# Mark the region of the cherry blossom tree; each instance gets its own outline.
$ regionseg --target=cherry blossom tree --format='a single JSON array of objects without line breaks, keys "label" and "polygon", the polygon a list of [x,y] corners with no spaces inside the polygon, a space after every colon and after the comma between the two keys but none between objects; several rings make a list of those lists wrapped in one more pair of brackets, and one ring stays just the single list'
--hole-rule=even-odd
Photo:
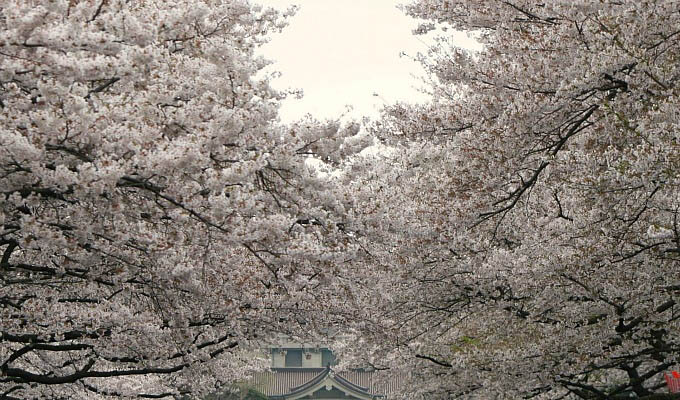
[{"label": "cherry blossom tree", "polygon": [[364,178],[355,182],[364,220],[361,232],[375,265],[372,278],[357,270],[353,295],[357,303],[375,305],[352,316],[360,343],[374,351],[364,360],[377,368],[407,368],[412,378],[404,397],[413,398],[658,398],[667,397],[663,374],[680,363],[680,274],[680,84],[680,3],[672,1],[582,1],[552,2],[467,0],[463,1],[420,0],[405,7],[408,14],[430,21],[418,30],[423,33],[435,27],[470,31],[483,46],[475,52],[458,48],[442,36],[423,60],[435,79],[433,102],[424,106],[394,105],[374,130],[393,150],[379,160],[366,160],[354,167]]},{"label": "cherry blossom tree", "polygon": [[252,7],[246,0],[60,0],[7,0],[0,2],[0,368],[0,398],[157,398],[210,391],[242,378],[259,364],[249,351],[271,332],[294,332],[306,329],[298,312],[314,297],[315,276],[356,250],[342,224],[349,201],[305,160],[311,156],[336,163],[362,147],[361,140],[345,141],[357,133],[356,126],[304,120],[284,128],[277,124],[278,101],[285,95],[270,89],[266,78],[254,78],[267,62],[253,55],[268,33],[285,26],[285,15]]}]

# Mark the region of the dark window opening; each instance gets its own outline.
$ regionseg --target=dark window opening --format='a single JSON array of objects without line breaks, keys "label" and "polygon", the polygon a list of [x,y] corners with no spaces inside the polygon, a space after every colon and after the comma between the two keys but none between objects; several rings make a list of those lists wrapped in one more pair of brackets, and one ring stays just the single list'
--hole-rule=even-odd
[{"label": "dark window opening", "polygon": [[302,350],[290,349],[286,351],[285,360],[285,367],[302,367]]},{"label": "dark window opening", "polygon": [[331,350],[326,349],[322,349],[321,351],[322,359],[322,367],[326,367],[335,365],[337,362],[335,355],[333,354]]}]

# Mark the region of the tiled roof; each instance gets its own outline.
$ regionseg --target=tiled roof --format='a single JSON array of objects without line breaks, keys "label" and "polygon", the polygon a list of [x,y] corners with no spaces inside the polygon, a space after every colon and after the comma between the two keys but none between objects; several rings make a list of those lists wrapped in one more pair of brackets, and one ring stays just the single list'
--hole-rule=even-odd
[{"label": "tiled roof", "polygon": [[388,379],[377,379],[374,372],[360,370],[335,373],[331,370],[326,368],[275,368],[270,371],[262,372],[255,375],[253,382],[256,389],[269,397],[278,397],[297,393],[305,390],[324,380],[329,374],[333,373],[333,378],[338,385],[368,395],[382,397],[395,392],[399,389],[399,385],[403,380],[400,375],[392,376]]},{"label": "tiled roof", "polygon": [[280,396],[291,392],[294,388],[299,387],[312,380],[325,371],[325,368],[303,368],[293,369],[287,368],[285,369],[275,369],[271,371],[257,373],[254,378],[254,384],[256,389],[267,396]]}]

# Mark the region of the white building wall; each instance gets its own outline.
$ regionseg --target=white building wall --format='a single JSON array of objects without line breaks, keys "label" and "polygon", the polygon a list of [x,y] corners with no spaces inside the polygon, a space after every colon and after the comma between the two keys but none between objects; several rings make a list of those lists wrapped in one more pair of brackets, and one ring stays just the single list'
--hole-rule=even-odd
[{"label": "white building wall", "polygon": [[274,349],[272,352],[272,368],[281,368],[285,367],[285,353],[278,349]]},{"label": "white building wall", "polygon": [[322,361],[321,351],[314,351],[310,350],[303,353],[303,367],[308,368],[317,368],[321,367]]}]

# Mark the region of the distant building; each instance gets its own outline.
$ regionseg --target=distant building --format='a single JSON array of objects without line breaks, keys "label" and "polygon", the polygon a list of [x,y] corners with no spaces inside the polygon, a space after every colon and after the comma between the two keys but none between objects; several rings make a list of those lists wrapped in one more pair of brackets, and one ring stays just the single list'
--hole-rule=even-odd
[{"label": "distant building", "polygon": [[333,400],[349,399],[362,400],[384,399],[395,390],[398,384],[399,379],[390,379],[388,383],[380,382],[373,371],[359,370],[336,372],[332,367],[337,364],[335,356],[329,348],[318,346],[306,346],[288,342],[269,350],[271,355],[271,371],[262,372],[256,375],[253,383],[256,390],[262,393],[271,400],[312,400],[316,399]]}]

